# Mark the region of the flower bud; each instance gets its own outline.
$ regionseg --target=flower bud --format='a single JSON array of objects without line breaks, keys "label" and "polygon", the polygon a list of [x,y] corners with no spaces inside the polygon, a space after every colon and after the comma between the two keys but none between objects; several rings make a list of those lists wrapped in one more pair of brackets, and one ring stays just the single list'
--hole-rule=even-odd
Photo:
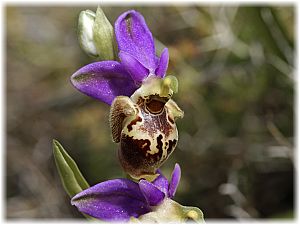
[{"label": "flower bud", "polygon": [[114,49],[113,28],[100,7],[98,7],[95,15],[94,11],[88,10],[82,11],[79,16],[78,29],[78,36],[80,45],[83,50],[89,55],[95,58],[102,60],[114,60]]},{"label": "flower bud", "polygon": [[94,45],[93,34],[93,27],[96,15],[93,11],[89,10],[86,10],[81,12],[79,16],[78,29],[78,33],[79,43],[82,49],[89,55],[93,57],[98,57],[98,55],[95,44]]}]

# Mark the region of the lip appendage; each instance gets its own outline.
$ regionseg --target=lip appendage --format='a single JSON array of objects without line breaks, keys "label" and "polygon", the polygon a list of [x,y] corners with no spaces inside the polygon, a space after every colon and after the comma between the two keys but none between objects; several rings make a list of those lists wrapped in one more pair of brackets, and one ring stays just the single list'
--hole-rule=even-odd
[{"label": "lip appendage", "polygon": [[176,77],[172,76],[167,76],[163,79],[153,76],[149,76],[138,90],[136,90],[130,98],[126,96],[119,96],[115,98],[111,106],[110,115],[110,124],[112,132],[113,141],[120,144],[118,155],[122,168],[133,178],[138,179],[144,178],[150,181],[154,180],[158,175],[156,171],[167,159],[174,150],[178,141],[178,131],[175,123],[176,119],[183,117],[184,113],[171,98],[173,94],[177,92],[178,84]]}]

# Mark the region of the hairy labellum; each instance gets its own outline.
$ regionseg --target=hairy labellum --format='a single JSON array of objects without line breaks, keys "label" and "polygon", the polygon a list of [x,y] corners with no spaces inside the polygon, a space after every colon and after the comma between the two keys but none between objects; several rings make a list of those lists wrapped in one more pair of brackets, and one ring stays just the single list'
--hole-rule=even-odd
[{"label": "hairy labellum", "polygon": [[183,112],[171,98],[174,91],[177,91],[177,81],[175,77],[169,76],[163,79],[153,76],[149,76],[143,83],[143,84],[130,98],[126,96],[120,96],[116,97],[111,106],[110,118],[113,140],[118,143],[120,142],[120,147],[118,153],[120,162],[125,171],[131,176],[136,179],[145,178],[152,181],[156,176],[156,171],[166,160],[176,147],[178,140],[178,133],[175,120],[183,117]]}]

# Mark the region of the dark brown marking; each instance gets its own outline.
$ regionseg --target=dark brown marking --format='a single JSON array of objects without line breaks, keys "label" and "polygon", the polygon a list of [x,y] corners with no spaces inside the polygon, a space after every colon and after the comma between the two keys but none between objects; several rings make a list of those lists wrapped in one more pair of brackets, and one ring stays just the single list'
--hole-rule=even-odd
[{"label": "dark brown marking", "polygon": [[140,106],[143,105],[144,101],[145,100],[141,97],[139,97],[136,104]]},{"label": "dark brown marking", "polygon": [[163,148],[167,149],[168,145],[168,142],[165,142],[165,147]]},{"label": "dark brown marking", "polygon": [[122,167],[127,171],[137,176],[143,174],[154,174],[156,169],[160,163],[162,152],[160,152],[153,154],[149,154],[151,142],[147,139],[135,139],[127,134],[122,134],[121,139],[121,145],[118,154]]},{"label": "dark brown marking", "polygon": [[160,152],[160,158],[163,152],[163,141],[162,143],[163,136],[160,134],[157,138],[157,144],[156,149],[157,147],[159,154]]},{"label": "dark brown marking", "polygon": [[168,114],[168,119],[171,124],[175,124],[175,122]]},{"label": "dark brown marking", "polygon": [[133,128],[132,126],[136,125],[138,121],[139,122],[142,122],[142,118],[138,116],[138,117],[131,121],[127,126],[128,131],[130,132]]},{"label": "dark brown marking", "polygon": [[135,165],[140,163],[140,160],[145,159],[148,150],[149,152],[151,143],[150,140],[146,139],[134,139],[134,138],[129,136],[129,135],[122,134],[121,143],[121,150],[126,160],[131,162],[131,164]]},{"label": "dark brown marking", "polygon": [[140,176],[142,174],[153,174],[155,173],[156,163],[149,160],[146,156],[147,151],[150,150],[150,146],[151,144],[150,140],[144,139],[134,139],[134,138],[124,134],[122,134],[121,139],[121,144],[118,153],[119,160],[121,165],[124,169],[126,171],[136,176]]},{"label": "dark brown marking", "polygon": [[167,151],[168,156],[173,150],[176,146],[177,140],[173,139],[175,140],[169,140],[169,144],[168,142],[169,145]]},{"label": "dark brown marking", "polygon": [[146,107],[149,112],[153,114],[157,114],[161,113],[164,108],[165,104],[164,102],[157,100],[154,99],[150,100],[150,101],[146,103]]}]

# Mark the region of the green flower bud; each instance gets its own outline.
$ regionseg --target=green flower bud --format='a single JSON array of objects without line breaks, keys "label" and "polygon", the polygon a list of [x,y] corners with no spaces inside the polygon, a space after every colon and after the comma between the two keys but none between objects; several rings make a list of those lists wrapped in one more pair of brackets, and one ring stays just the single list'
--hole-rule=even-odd
[{"label": "green flower bud", "polygon": [[78,36],[80,45],[83,50],[89,55],[95,58],[102,60],[114,60],[114,47],[113,28],[100,7],[98,7],[96,13],[90,10],[86,10],[81,12],[79,16],[78,29]]}]

